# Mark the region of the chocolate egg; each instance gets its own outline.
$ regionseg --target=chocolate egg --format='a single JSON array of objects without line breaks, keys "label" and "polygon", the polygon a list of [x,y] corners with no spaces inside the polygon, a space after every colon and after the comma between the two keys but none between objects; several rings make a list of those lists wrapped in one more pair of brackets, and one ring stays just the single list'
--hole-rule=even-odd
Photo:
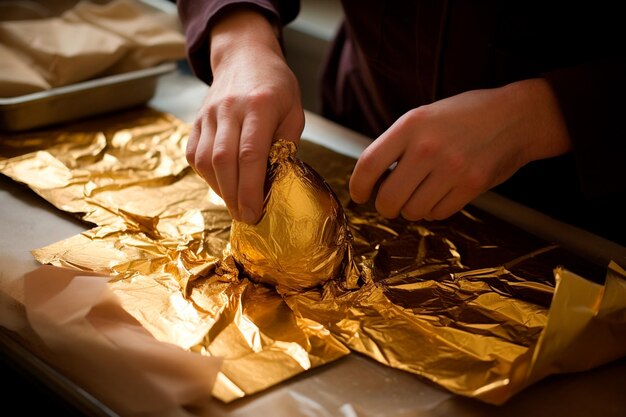
[{"label": "chocolate egg", "polygon": [[349,242],[349,234],[346,217],[339,201],[330,187],[318,173],[296,157],[297,149],[294,141],[278,140],[272,145],[266,178],[264,211],[258,223],[252,225],[233,220],[230,238],[232,255],[243,270],[252,280],[294,290],[308,289],[340,275]]}]

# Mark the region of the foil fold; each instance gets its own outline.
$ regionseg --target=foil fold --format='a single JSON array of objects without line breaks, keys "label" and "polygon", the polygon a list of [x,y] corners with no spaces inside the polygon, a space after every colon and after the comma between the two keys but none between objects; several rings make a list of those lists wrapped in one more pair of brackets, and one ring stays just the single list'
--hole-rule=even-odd
[{"label": "foil fold", "polygon": [[[80,218],[86,225],[86,232],[32,251],[38,262],[111,275],[108,285],[118,295],[124,308],[158,339],[204,355],[223,357],[223,365],[212,395],[227,402],[256,393],[310,369],[333,361],[355,351],[382,363],[421,376],[454,393],[500,405],[528,385],[551,374],[588,369],[626,355],[626,273],[614,263],[608,268],[583,262],[579,257],[471,207],[442,222],[387,220],[377,215],[372,204],[351,204],[346,186],[355,161],[303,139],[291,158],[295,168],[305,161],[324,181],[315,189],[335,192],[325,195],[328,203],[346,216],[327,217],[350,238],[334,260],[341,260],[341,268],[327,268],[320,282],[282,292],[247,271],[233,254],[233,223],[224,204],[186,164],[184,149],[190,127],[170,115],[146,108],[59,128],[2,137],[0,141],[0,173],[24,184],[60,210]],[[304,258],[305,270],[315,269]],[[245,254],[258,248],[245,247]]]}]

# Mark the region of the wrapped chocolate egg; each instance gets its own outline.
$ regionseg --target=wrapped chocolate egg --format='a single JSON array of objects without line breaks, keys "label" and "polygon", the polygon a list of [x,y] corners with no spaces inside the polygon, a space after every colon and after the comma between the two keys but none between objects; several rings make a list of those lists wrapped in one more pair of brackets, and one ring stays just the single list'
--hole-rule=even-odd
[{"label": "wrapped chocolate egg", "polygon": [[308,289],[339,275],[349,242],[349,234],[346,217],[339,201],[330,187],[317,172],[296,157],[296,144],[286,140],[278,140],[271,147],[265,188],[266,192],[262,217],[254,226],[233,220],[230,239],[232,255],[243,270],[252,280],[294,290]]}]

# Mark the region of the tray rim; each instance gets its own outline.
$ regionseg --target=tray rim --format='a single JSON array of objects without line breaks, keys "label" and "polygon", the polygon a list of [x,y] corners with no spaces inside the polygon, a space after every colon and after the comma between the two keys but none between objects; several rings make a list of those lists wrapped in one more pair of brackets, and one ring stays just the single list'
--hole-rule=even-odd
[{"label": "tray rim", "polygon": [[108,86],[134,80],[163,75],[176,70],[177,66],[175,61],[168,61],[151,67],[93,79],[81,82],[37,92],[13,97],[4,98],[0,98],[0,108],[31,104],[35,102],[80,92],[103,86]]}]

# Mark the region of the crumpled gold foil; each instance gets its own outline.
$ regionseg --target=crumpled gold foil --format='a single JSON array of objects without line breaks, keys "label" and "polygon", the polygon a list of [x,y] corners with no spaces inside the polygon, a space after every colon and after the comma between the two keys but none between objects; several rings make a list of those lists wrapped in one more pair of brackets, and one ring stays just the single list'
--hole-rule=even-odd
[{"label": "crumpled gold foil", "polygon": [[295,142],[281,139],[274,142],[270,151],[266,185],[267,190],[261,218],[254,226],[234,220],[230,237],[232,255],[247,275],[256,281],[273,285],[281,292],[288,290],[303,290],[317,286],[332,278],[340,278],[350,239],[346,217],[341,204],[330,187],[319,174],[296,157],[297,149]]},{"label": "crumpled gold foil", "polygon": [[345,250],[347,280],[333,279],[311,289],[279,293],[271,286],[252,281],[240,271],[229,248],[231,220],[223,203],[185,163],[184,149],[189,127],[172,116],[147,109],[105,118],[56,130],[1,137],[0,146],[0,173],[23,183],[60,209],[96,226],[81,234],[32,252],[39,262],[111,274],[110,285],[126,309],[157,338],[201,354],[223,356],[225,361],[212,395],[226,402],[260,391],[307,370],[356,351],[385,364],[425,377],[454,393],[500,404],[533,382],[552,374],[584,370],[626,355],[626,273],[615,264],[607,268],[591,264],[471,206],[443,222],[412,222],[380,218],[371,204],[351,204],[346,186],[355,160],[302,140],[297,154],[326,180],[343,206],[352,240]]}]

